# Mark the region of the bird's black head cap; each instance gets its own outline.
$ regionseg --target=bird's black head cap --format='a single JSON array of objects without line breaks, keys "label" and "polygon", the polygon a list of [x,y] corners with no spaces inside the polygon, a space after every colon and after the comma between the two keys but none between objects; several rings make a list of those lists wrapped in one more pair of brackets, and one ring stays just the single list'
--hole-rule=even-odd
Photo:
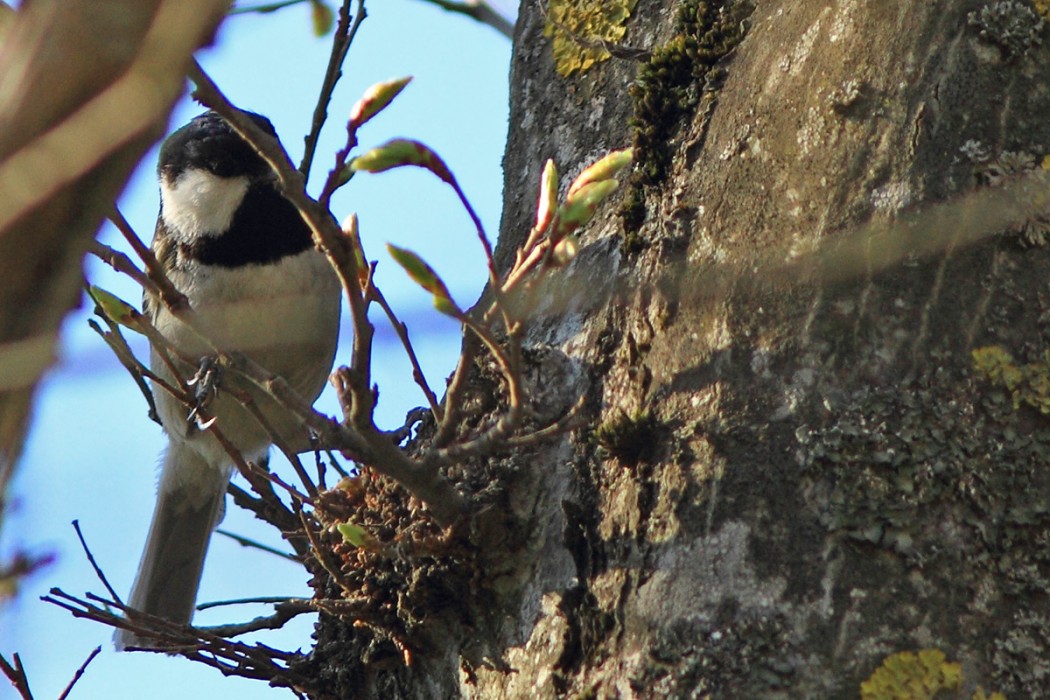
[{"label": "bird's black head cap", "polygon": [[[173,179],[186,170],[195,168],[205,170],[220,177],[259,176],[267,173],[270,167],[245,140],[216,112],[208,111],[196,117],[168,137],[162,145],[158,163],[158,174]],[[262,129],[276,138],[276,132],[270,121],[264,116],[250,112],[245,112]]]}]

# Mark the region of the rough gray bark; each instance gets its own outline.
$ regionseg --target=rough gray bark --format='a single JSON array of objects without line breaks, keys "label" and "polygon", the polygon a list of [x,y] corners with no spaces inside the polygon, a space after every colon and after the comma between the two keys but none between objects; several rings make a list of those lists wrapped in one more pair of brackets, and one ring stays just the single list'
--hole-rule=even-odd
[{"label": "rough gray bark", "polygon": [[[1050,696],[1050,526],[1047,417],[975,375],[972,349],[1000,345],[1022,362],[1038,362],[1046,348],[1048,308],[1043,214],[983,243],[873,271],[862,256],[832,276],[790,279],[767,262],[802,254],[867,222],[892,222],[904,213],[996,183],[1050,154],[1050,78],[1040,19],[1026,3],[851,0],[824,3],[756,0],[753,4],[691,3],[709,40],[729,51],[669,97],[654,91],[638,126],[670,146],[665,161],[645,146],[639,175],[623,198],[644,194],[622,220],[612,213],[591,225],[572,271],[594,297],[619,284],[619,302],[546,316],[530,332],[537,406],[552,410],[588,394],[588,429],[523,453],[464,467],[458,477],[486,506],[442,554],[388,563],[371,581],[398,569],[396,600],[385,623],[351,632],[323,619],[314,669],[332,696],[527,698],[586,697],[852,698],[884,658],[897,651],[936,648],[961,664],[967,699],[978,685],[1016,697]],[[679,2],[638,4],[625,43],[653,51],[645,60],[612,59],[568,80],[555,74],[538,4],[523,4],[514,59],[502,255],[508,256],[530,226],[540,168],[548,156],[570,171],[633,139],[630,82],[662,58],[682,27]],[[700,304],[648,287],[682,264]],[[413,658],[409,667],[396,652],[392,624]],[[478,410],[493,391],[479,376]]]}]

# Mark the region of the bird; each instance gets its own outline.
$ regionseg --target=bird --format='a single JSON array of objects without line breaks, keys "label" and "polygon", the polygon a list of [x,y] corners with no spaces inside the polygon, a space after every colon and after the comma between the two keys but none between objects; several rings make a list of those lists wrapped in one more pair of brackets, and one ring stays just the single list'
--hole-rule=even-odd
[{"label": "bird", "polygon": [[[138,571],[127,602],[129,607],[183,625],[191,622],[210,536],[223,516],[226,491],[235,462],[213,434],[213,424],[247,461],[264,460],[274,439],[237,396],[247,393],[275,433],[289,444],[305,447],[310,443],[303,423],[262,390],[234,372],[222,372],[215,387],[200,374],[217,351],[243,353],[312,402],[323,388],[334,361],[340,317],[340,282],[320,250],[295,206],[284,197],[271,166],[215,111],[206,111],[172,133],[161,145],[157,168],[161,204],[151,248],[161,267],[192,308],[192,323],[146,293],[143,312],[174,350],[178,374],[208,383],[212,398],[205,407],[214,422],[200,420],[185,403],[156,385],[152,388],[158,416],[169,442],[161,458],[156,504]],[[154,342],[150,354],[150,370],[170,384],[178,381]],[[115,636],[116,648],[150,647],[150,641],[122,628]],[[274,126],[263,115],[245,112],[261,129],[276,138]]]}]

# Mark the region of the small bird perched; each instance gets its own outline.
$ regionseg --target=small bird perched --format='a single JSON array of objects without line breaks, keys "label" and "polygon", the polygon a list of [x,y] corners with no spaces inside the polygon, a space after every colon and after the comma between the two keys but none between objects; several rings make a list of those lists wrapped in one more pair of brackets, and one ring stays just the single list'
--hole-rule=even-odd
[{"label": "small bird perched", "polygon": [[[144,306],[155,327],[184,357],[198,359],[202,373],[213,350],[242,353],[284,380],[303,397],[313,402],[323,387],[334,360],[340,313],[340,287],[334,271],[313,244],[310,232],[297,210],[282,194],[270,166],[216,113],[209,110],[170,135],[162,146],[157,169],[162,203],[151,248],[173,285],[186,296],[193,311],[195,331],[155,299],[146,298]],[[207,428],[194,419],[184,403],[155,386],[154,397],[169,444],[163,456],[155,511],[129,603],[132,608],[180,623],[190,622],[211,532],[223,516],[225,492],[234,461]],[[273,438],[235,396],[246,392],[280,437],[295,446],[308,445],[305,429],[297,418],[246,379],[226,373],[205,410],[216,419],[214,425],[250,462],[265,458]],[[168,382],[176,381],[155,347],[151,351],[151,369]],[[150,643],[126,631],[117,631],[117,649]],[[276,137],[275,129],[264,116],[248,113],[259,126]],[[199,367],[180,361],[182,377],[195,377]]]}]

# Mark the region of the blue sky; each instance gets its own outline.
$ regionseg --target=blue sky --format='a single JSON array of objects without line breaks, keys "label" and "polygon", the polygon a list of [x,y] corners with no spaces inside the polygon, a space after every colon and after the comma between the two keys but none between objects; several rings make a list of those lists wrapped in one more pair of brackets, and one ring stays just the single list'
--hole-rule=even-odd
[{"label": "blue sky", "polygon": [[[159,428],[147,419],[141,394],[86,324],[84,310],[68,319],[63,334],[63,358],[46,380],[0,542],[0,553],[9,553],[16,542],[35,552],[55,552],[58,561],[28,580],[17,598],[0,611],[0,654],[20,653],[37,698],[56,698],[77,667],[97,644],[104,649],[75,688],[72,698],[136,699],[293,697],[260,682],[222,678],[217,671],[181,659],[146,653],[116,654],[110,645],[110,630],[38,601],[54,585],[74,594],[102,590],[78,546],[70,521],[78,518],[94,554],[118,592],[127,594],[153,507],[157,459],[164,442]],[[365,21],[350,52],[315,163],[312,182],[316,192],[344,133],[341,123],[354,101],[371,83],[407,74],[416,78],[393,105],[358,134],[363,148],[400,136],[421,139],[437,151],[456,174],[494,240],[499,223],[502,183],[501,163],[507,128],[507,88],[510,42],[491,29],[414,0],[370,0]],[[431,311],[428,296],[409,282],[383,251],[386,241],[416,250],[438,270],[461,305],[470,305],[480,292],[485,276],[483,259],[469,219],[448,187],[419,170],[357,177],[332,202],[339,220],[354,210],[360,215],[363,241],[370,258],[379,258],[378,283],[407,323],[432,386],[439,387],[456,360],[459,332],[455,324]],[[313,37],[305,5],[266,15],[240,15],[227,20],[215,46],[198,54],[203,65],[237,105],[268,115],[297,163],[328,54],[328,40]],[[210,550],[199,601],[270,595],[308,595],[302,568],[216,535]],[[423,403],[390,329],[378,322],[376,372],[381,394],[378,419],[385,428],[400,425],[407,410]],[[121,200],[122,210],[144,240],[151,236],[157,210],[155,151],[148,154]],[[258,637],[279,648],[309,648],[313,617],[303,616],[279,632]],[[134,285],[92,261],[87,265],[89,280],[133,302],[141,295]],[[280,546],[278,538],[231,505],[221,527]],[[242,621],[267,612],[264,607],[242,606],[198,614],[200,625]],[[184,98],[174,116],[175,127],[203,109]],[[106,228],[101,240],[123,249],[119,236]],[[318,407],[335,414],[333,397],[324,395]],[[16,695],[0,682],[0,699]],[[336,362],[347,360],[342,348]]]}]

